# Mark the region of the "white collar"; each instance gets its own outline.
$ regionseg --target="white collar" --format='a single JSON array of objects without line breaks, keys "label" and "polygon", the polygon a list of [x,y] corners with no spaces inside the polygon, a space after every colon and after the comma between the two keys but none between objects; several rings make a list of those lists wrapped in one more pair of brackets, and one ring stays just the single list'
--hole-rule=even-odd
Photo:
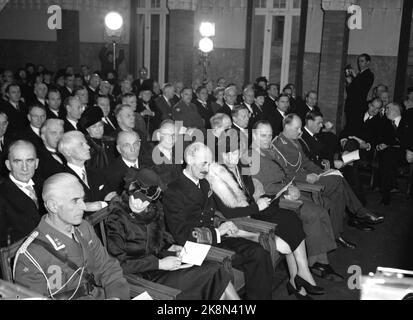
[{"label": "white collar", "polygon": [[30,126],[31,128],[34,133],[39,137],[40,137],[40,129],[38,128],[36,128],[31,125]]},{"label": "white collar", "polygon": [[314,110],[314,107],[309,106],[306,102],[306,106],[312,111]]},{"label": "white collar", "polygon": [[232,110],[233,110],[234,106],[235,105],[230,105],[227,103],[226,103],[228,107]]},{"label": "white collar", "polygon": [[139,169],[139,160],[137,159],[135,163],[131,162],[127,160],[122,157],[123,162],[130,168],[133,167],[135,167],[135,164]]},{"label": "white collar", "polygon": [[71,163],[67,163],[67,164],[78,176],[78,177],[82,178],[83,172],[86,172],[86,170],[84,166],[82,167],[80,167]]},{"label": "white collar", "polygon": [[284,112],[277,108],[277,110],[283,117],[284,119],[286,117],[285,112]]},{"label": "white collar", "polygon": [[70,88],[66,86],[67,89],[71,94],[73,90]]},{"label": "white collar", "polygon": [[199,99],[197,99],[202,105],[206,105],[208,103],[206,102],[205,102]]},{"label": "white collar", "polygon": [[57,153],[57,150],[55,149],[53,149],[47,146],[45,146],[48,151],[52,153]]},{"label": "white collar", "polygon": [[71,120],[67,118],[67,119],[77,130],[77,123],[79,122],[72,120]]},{"label": "white collar", "polygon": [[276,99],[270,96],[268,96],[274,103],[276,100]]},{"label": "white collar", "polygon": [[10,172],[9,176],[10,180],[20,188],[24,188],[28,186],[33,186],[35,185],[33,181],[34,180],[31,180],[27,183],[22,182],[17,180],[18,179],[15,179],[13,175]]},{"label": "white collar", "polygon": [[18,107],[18,103],[15,103],[9,100],[9,102],[16,110]]},{"label": "white collar", "polygon": [[158,148],[160,151],[161,152],[170,160],[172,159],[172,150],[169,150],[165,148],[160,145],[158,145]]},{"label": "white collar", "polygon": [[367,112],[366,112],[364,117],[364,121],[366,121],[373,118],[373,116],[372,116]]},{"label": "white collar", "polygon": [[57,116],[59,116],[59,115],[58,111],[52,110],[54,109],[49,108],[50,111]]},{"label": "white collar", "polygon": [[3,135],[0,139],[0,144],[4,144],[4,137]]},{"label": "white collar", "polygon": [[396,117],[393,121],[396,125],[398,128],[399,126],[402,118],[403,117],[400,116]]},{"label": "white collar", "polygon": [[314,135],[305,125],[304,129],[310,134],[310,136],[314,137]]},{"label": "white collar", "polygon": [[197,186],[198,186],[200,182],[198,181],[200,180],[193,178],[189,173],[188,174],[186,169],[185,168],[183,171],[183,174]]},{"label": "white collar", "polygon": [[234,122],[233,125],[235,126],[243,132],[246,132],[248,130],[240,127]]}]

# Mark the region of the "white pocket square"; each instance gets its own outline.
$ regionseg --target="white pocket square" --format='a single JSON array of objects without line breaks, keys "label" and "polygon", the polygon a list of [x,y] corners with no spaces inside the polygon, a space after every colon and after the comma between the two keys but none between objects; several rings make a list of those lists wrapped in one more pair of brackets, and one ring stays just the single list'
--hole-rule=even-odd
[{"label": "white pocket square", "polygon": [[99,187],[99,191],[101,191],[104,187],[104,185],[102,185]]}]

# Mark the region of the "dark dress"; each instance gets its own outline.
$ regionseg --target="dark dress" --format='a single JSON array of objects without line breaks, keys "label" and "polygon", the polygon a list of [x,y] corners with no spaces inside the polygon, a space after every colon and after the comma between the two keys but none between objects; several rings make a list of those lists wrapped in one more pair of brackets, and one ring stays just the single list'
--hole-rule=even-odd
[{"label": "dark dress", "polygon": [[100,170],[104,169],[115,160],[115,154],[113,142],[105,139],[95,139],[88,136],[86,138],[89,145],[91,149],[90,150],[91,158],[86,164],[87,168],[92,168]]},{"label": "dark dress", "polygon": [[[214,193],[214,197],[218,210],[228,219],[243,217],[250,217],[257,220],[265,221],[277,224],[275,234],[289,245],[291,250],[294,252],[305,238],[306,236],[304,232],[302,223],[297,214],[289,210],[283,209],[278,207],[278,202],[274,201],[268,208],[260,212],[258,207],[252,195],[254,194],[254,187],[252,179],[250,176],[242,176],[242,185],[239,184],[241,189],[246,195],[249,205],[246,207],[231,208],[225,205],[218,195]],[[229,170],[228,171],[233,177],[236,182],[237,180],[234,174]]]},{"label": "dark dress", "polygon": [[111,212],[107,220],[108,248],[109,253],[118,259],[125,274],[136,274],[148,280],[168,286],[182,291],[177,298],[181,300],[219,300],[231,279],[230,274],[226,272],[223,266],[213,262],[205,261],[201,267],[195,267],[174,271],[158,270],[160,259],[168,256],[172,256],[176,254],[166,251],[174,242],[172,237],[165,229],[162,206],[158,204],[151,204],[147,213],[139,215],[131,213],[129,207],[118,197],[112,201],[110,208]]}]

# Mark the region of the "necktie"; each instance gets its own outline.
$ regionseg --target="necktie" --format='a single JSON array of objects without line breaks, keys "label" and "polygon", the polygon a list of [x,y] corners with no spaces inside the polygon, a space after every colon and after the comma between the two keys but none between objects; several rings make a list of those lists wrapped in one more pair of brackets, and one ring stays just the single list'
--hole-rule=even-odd
[{"label": "necktie", "polygon": [[88,183],[87,176],[85,169],[82,169],[82,180],[88,188],[90,188]]},{"label": "necktie", "polygon": [[33,186],[29,185],[27,185],[23,188],[26,189],[29,193],[29,197],[32,199],[36,206],[37,209],[38,207],[38,199],[34,189]]}]

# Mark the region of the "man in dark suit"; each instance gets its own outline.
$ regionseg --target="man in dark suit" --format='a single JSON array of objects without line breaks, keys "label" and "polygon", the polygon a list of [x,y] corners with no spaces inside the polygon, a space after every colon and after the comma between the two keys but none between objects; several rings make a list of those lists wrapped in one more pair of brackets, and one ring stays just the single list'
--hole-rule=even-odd
[{"label": "man in dark suit", "polygon": [[390,103],[386,108],[386,118],[383,122],[380,132],[379,140],[376,149],[378,151],[379,163],[380,188],[383,196],[382,203],[389,206],[391,198],[391,191],[394,186],[398,168],[406,161],[406,150],[413,151],[413,146],[411,143],[411,136],[413,131],[406,119],[402,118],[402,107],[396,103]]},{"label": "man in dark suit", "polygon": [[171,100],[172,100],[175,94],[175,90],[174,86],[170,83],[167,83],[163,86],[162,91],[162,95],[155,99],[155,104],[160,114],[160,121],[163,121],[168,119],[172,119],[173,107]]},{"label": "man in dark suit", "polygon": [[43,143],[41,147],[38,152],[39,164],[36,174],[44,181],[48,179],[51,176],[55,174],[64,172],[65,170],[66,161],[62,155],[58,153],[57,148],[60,140],[64,133],[64,121],[59,119],[48,119],[45,123],[41,129],[41,136]]},{"label": "man in dark suit", "polygon": [[8,172],[6,167],[5,165],[5,161],[7,157],[7,149],[10,141],[5,137],[5,135],[7,131],[8,124],[8,120],[7,116],[4,112],[0,111],[0,179],[6,177]]},{"label": "man in dark suit", "polygon": [[128,131],[121,131],[118,136],[116,148],[120,155],[117,159],[104,170],[104,175],[108,192],[113,192],[114,191],[120,195],[124,189],[124,178],[129,168],[134,168],[138,169],[143,166],[143,164],[139,157],[140,153],[141,138],[135,131],[126,132]]},{"label": "man in dark suit", "polygon": [[183,122],[183,127],[188,128],[195,128],[200,130],[205,131],[205,120],[201,116],[198,111],[198,109],[196,105],[192,103],[192,96],[193,92],[191,87],[187,87],[182,90],[181,96],[181,100],[173,107],[172,115],[172,119],[177,122]]},{"label": "man in dark suit", "polygon": [[146,124],[146,136],[151,137],[154,132],[158,127],[159,123],[161,123],[160,119],[160,115],[152,98],[153,94],[149,86],[141,86],[141,90],[139,94],[139,98],[137,101],[137,111],[141,116],[144,120]]},{"label": "man in dark suit", "polygon": [[84,110],[84,107],[83,107],[79,98],[75,96],[69,96],[64,102],[64,106],[67,114],[65,119],[64,120],[64,128],[65,132],[74,131],[79,130],[78,125],[78,121],[79,121]]},{"label": "man in dark suit", "polygon": [[46,111],[42,105],[32,105],[29,109],[28,117],[29,123],[29,127],[26,129],[15,134],[15,140],[25,140],[31,142],[35,147],[37,153],[43,144],[41,137],[41,133],[40,132],[41,128],[46,120]]},{"label": "man in dark suit", "polygon": [[34,88],[34,94],[35,96],[33,101],[31,101],[31,105],[37,104],[43,106],[46,110],[47,106],[47,102],[46,99],[48,91],[48,87],[43,83],[35,83]]},{"label": "man in dark suit", "polygon": [[305,99],[305,103],[297,103],[297,106],[295,112],[300,118],[302,120],[303,124],[305,124],[306,114],[307,116],[308,112],[313,111],[320,112],[320,110],[318,106],[317,105],[318,99],[317,92],[313,90],[310,90],[306,95]]},{"label": "man in dark suit", "polygon": [[210,123],[210,119],[213,115],[213,111],[212,111],[210,103],[208,101],[208,91],[206,87],[202,86],[201,86],[197,88],[196,93],[197,98],[194,103],[197,108],[199,114],[203,119],[205,124],[205,128],[207,129],[211,129]]},{"label": "man in dark suit", "polygon": [[232,111],[233,126],[231,127],[238,132],[239,142],[241,154],[246,154],[250,145],[252,141],[252,131],[248,127],[251,115],[247,107],[243,105],[240,105],[235,107]]},{"label": "man in dark suit", "polygon": [[74,79],[75,79],[74,75],[70,74],[65,74],[64,79],[64,87],[60,89],[62,101],[65,101],[68,97],[73,95],[74,87]]},{"label": "man in dark suit", "polygon": [[148,78],[148,72],[146,68],[144,67],[142,67],[139,71],[139,78],[134,81],[133,81],[132,85],[133,89],[133,91],[138,97],[141,90],[141,88],[144,87],[149,87],[152,92],[153,88],[153,80]]},{"label": "man in dark suit", "polygon": [[10,84],[6,89],[6,94],[8,98],[8,102],[0,106],[0,111],[2,111],[7,115],[9,124],[8,129],[6,134],[8,138],[12,139],[16,133],[27,128],[28,124],[27,115],[28,112],[26,104],[20,101],[21,97],[21,92],[19,86],[15,84]]},{"label": "man in dark suit", "polygon": [[98,96],[99,92],[98,92],[101,80],[99,75],[95,73],[91,77],[88,85],[86,89],[87,89],[88,93],[88,105],[89,107],[93,107],[95,105],[97,96]]},{"label": "man in dark suit", "polygon": [[104,116],[102,120],[104,124],[104,136],[108,137],[113,136],[113,135],[117,128],[117,123],[115,117],[110,114],[111,109],[110,102],[109,98],[106,96],[99,96],[97,99],[97,105],[102,111]]},{"label": "man in dark suit", "polygon": [[[265,96],[265,92],[263,91],[257,91],[256,94],[252,88],[246,88],[243,92],[243,102],[240,104],[245,106],[249,112],[250,116],[248,127],[251,130],[253,126],[256,122],[261,120],[263,116],[263,109],[262,111],[263,102]],[[256,100],[262,102],[262,103],[259,105],[255,104]]]},{"label": "man in dark suit", "polygon": [[289,112],[290,104],[290,100],[288,95],[281,94],[278,99],[275,103],[276,104],[276,108],[265,107],[264,112],[264,118],[272,125],[273,133],[274,137],[281,133],[283,129],[283,121]]},{"label": "man in dark suit", "polygon": [[62,105],[61,95],[59,90],[53,88],[48,91],[47,99],[46,102],[47,102],[46,115],[47,119],[64,119],[65,117],[65,110],[63,110]]},{"label": "man in dark suit", "polygon": [[28,142],[24,141],[18,141],[11,144],[6,165],[10,171],[10,175],[0,185],[0,247],[4,247],[20,240],[30,234],[39,223],[41,214],[44,213],[43,206],[41,200],[41,183],[35,183],[32,178],[38,165],[38,161],[34,146]]},{"label": "man in dark suit", "polygon": [[359,71],[358,75],[354,70],[350,69],[346,69],[346,82],[347,98],[345,104],[345,111],[346,119],[347,123],[352,122],[353,120],[357,121],[367,110],[367,97],[370,90],[374,82],[374,76],[373,72],[369,68],[371,57],[367,54],[363,54],[358,57],[358,67]]},{"label": "man in dark suit", "polygon": [[218,109],[217,113],[222,113],[226,114],[231,117],[232,117],[232,111],[236,104],[237,96],[237,92],[235,87],[232,86],[225,89],[224,96],[225,103],[222,107]]},{"label": "man in dark suit", "polygon": [[98,211],[106,207],[107,205],[106,201],[110,201],[116,194],[112,193],[108,193],[104,178],[101,171],[85,167],[85,162],[91,159],[90,148],[83,134],[79,131],[73,131],[64,134],[58,144],[58,151],[66,158],[67,163],[64,171],[77,177],[84,189],[85,197],[86,211],[90,213]]},{"label": "man in dark suit", "polygon": [[163,202],[166,222],[169,230],[178,244],[183,245],[188,241],[206,243],[235,251],[235,256],[232,261],[233,266],[244,271],[245,277],[247,299],[255,299],[260,300],[271,299],[273,269],[271,265],[270,255],[258,244],[242,238],[231,238],[227,236],[234,233],[236,234],[238,230],[232,222],[225,222],[219,225],[214,225],[215,211],[215,205],[212,191],[208,182],[205,178],[208,173],[209,167],[213,160],[211,151],[201,143],[194,143],[188,147],[185,153],[185,160],[188,166],[179,177],[169,185],[164,197]]}]

